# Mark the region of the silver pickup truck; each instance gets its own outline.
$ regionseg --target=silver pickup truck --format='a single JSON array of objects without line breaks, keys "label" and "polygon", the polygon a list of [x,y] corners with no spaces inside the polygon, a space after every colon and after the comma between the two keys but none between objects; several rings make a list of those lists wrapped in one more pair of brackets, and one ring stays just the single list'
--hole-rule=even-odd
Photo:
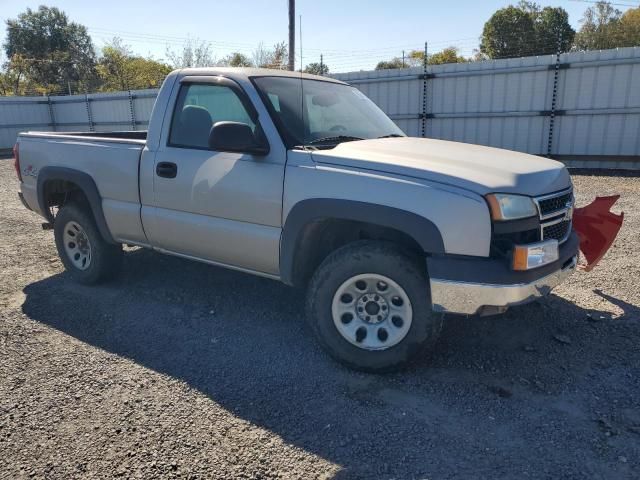
[{"label": "silver pickup truck", "polygon": [[123,243],[259,275],[307,289],[307,318],[320,343],[333,357],[350,366],[369,371],[387,371],[405,364],[438,338],[444,313],[490,315],[543,296],[576,269],[580,241],[571,223],[574,199],[570,177],[562,163],[534,156],[492,148],[406,136],[374,103],[352,86],[329,78],[271,70],[211,68],[174,71],[164,82],[152,112],[148,132],[81,133],[29,132],[20,134],[14,153],[23,205],[47,219],[45,226],[54,230],[56,246],[67,271],[80,282],[90,284],[113,277],[121,263]]}]

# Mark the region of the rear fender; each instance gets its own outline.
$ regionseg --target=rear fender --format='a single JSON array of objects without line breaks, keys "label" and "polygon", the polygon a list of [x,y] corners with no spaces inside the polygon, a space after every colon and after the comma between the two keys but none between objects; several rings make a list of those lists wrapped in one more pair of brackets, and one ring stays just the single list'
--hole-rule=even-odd
[{"label": "rear fender", "polygon": [[117,244],[110,232],[106,222],[102,206],[102,198],[94,181],[91,176],[84,172],[64,167],[51,166],[42,168],[38,174],[37,181],[37,194],[39,207],[49,222],[53,222],[53,218],[47,207],[47,201],[45,195],[45,187],[48,181],[53,180],[63,180],[75,184],[83,193],[87,199],[95,220],[97,226],[103,238],[108,242],[113,244]]}]

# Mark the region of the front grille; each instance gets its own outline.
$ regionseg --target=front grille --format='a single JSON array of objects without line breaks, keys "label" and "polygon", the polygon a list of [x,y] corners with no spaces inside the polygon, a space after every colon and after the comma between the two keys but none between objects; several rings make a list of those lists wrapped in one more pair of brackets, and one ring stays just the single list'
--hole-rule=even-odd
[{"label": "front grille", "polygon": [[538,200],[539,207],[541,216],[545,217],[556,212],[559,212],[566,209],[568,204],[572,204],[572,193],[570,190],[568,193],[560,194],[560,196],[553,197],[549,198],[545,198]]},{"label": "front grille", "polygon": [[571,220],[564,220],[554,224],[543,226],[542,231],[542,235],[544,240],[549,240],[554,239],[560,242],[564,241],[568,235],[570,231],[572,223]]},{"label": "front grille", "polygon": [[538,207],[540,220],[540,232],[541,240],[557,240],[560,244],[568,239],[572,228],[573,198],[573,192],[571,188],[557,193],[534,199]]}]

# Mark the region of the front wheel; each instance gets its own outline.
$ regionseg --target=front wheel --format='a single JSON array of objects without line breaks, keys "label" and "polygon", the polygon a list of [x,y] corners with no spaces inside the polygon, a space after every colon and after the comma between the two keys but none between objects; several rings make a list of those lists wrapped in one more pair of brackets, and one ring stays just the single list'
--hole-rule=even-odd
[{"label": "front wheel", "polygon": [[383,242],[361,241],[340,248],[327,257],[314,274],[307,293],[307,318],[320,343],[330,355],[350,367],[371,372],[381,372],[395,370],[412,361],[421,351],[435,343],[442,326],[442,316],[432,311],[426,273],[417,260],[394,245]]}]

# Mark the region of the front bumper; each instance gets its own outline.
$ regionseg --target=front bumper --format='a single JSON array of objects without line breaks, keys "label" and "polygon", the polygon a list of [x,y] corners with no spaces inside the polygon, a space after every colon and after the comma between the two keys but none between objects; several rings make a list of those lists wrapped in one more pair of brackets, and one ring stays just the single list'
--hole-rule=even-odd
[{"label": "front bumper", "polygon": [[502,261],[497,259],[457,258],[450,256],[430,257],[427,261],[430,277],[430,285],[433,310],[438,312],[471,315],[477,314],[486,315],[501,313],[509,307],[528,303],[540,297],[548,295],[552,289],[565,280],[576,268],[578,257],[578,238],[574,231],[567,241],[561,246],[559,259],[552,264],[536,269],[524,272],[514,272]]}]

